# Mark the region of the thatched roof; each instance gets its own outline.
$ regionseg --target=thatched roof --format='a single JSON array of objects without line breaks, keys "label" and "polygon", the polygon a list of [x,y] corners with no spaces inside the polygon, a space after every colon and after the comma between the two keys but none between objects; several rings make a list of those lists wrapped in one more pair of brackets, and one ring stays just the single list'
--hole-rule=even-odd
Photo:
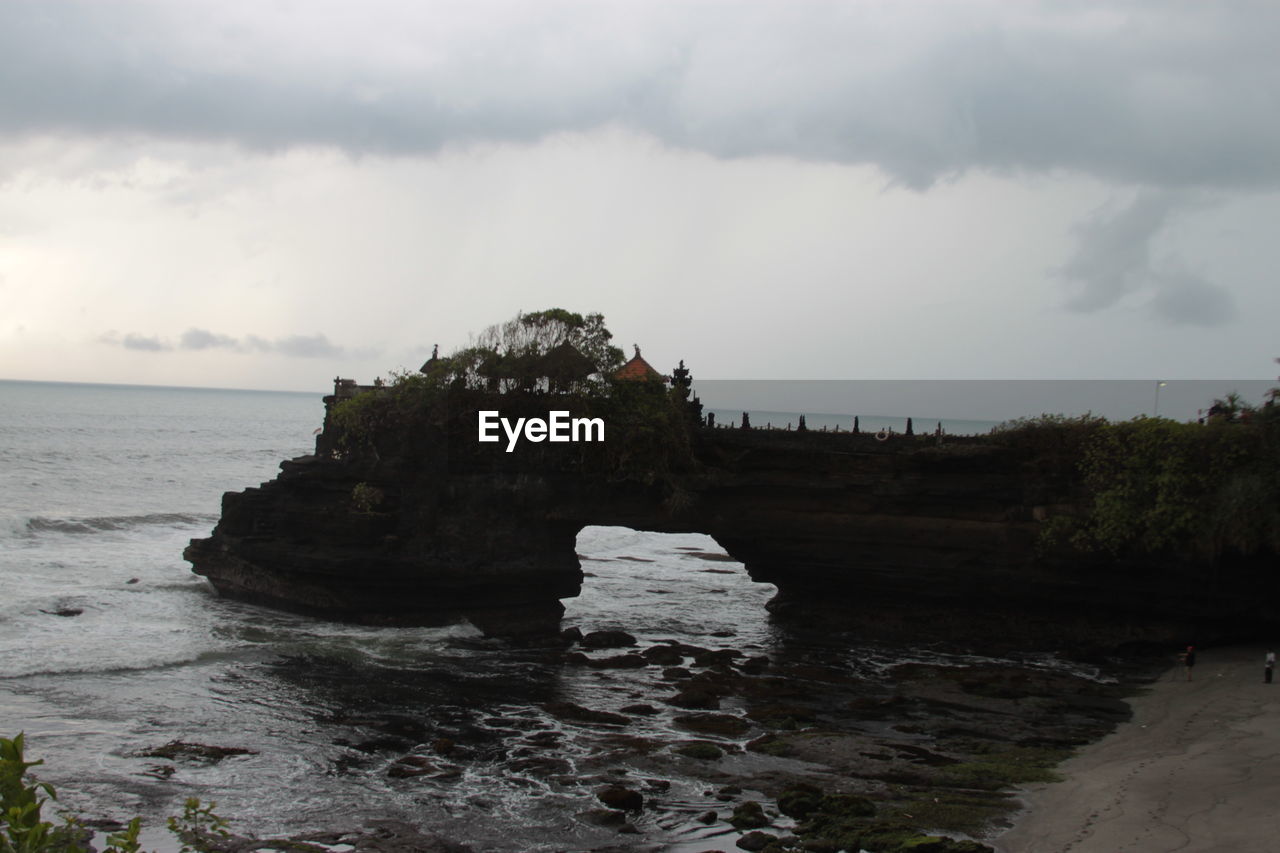
[{"label": "thatched roof", "polygon": [[539,374],[558,381],[570,381],[583,379],[598,371],[597,365],[570,343],[565,341],[548,351],[542,358],[539,365]]}]

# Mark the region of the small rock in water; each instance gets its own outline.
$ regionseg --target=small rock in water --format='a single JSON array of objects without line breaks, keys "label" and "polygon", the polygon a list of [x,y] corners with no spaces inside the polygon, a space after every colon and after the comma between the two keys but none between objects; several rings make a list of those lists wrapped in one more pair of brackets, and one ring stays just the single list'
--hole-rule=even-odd
[{"label": "small rock in water", "polygon": [[735,828],[740,830],[761,828],[771,824],[758,801],[747,801],[735,807],[729,822]]},{"label": "small rock in water", "polygon": [[229,756],[248,755],[257,755],[255,751],[246,748],[213,746],[204,744],[183,742],[176,739],[165,745],[138,753],[136,757],[151,757],[172,760],[187,759],[211,764],[216,763]]},{"label": "small rock in water", "polygon": [[778,840],[777,836],[771,834],[758,831],[753,831],[748,833],[736,842],[736,846],[747,851],[760,851],[765,849],[770,843]]},{"label": "small rock in water", "polygon": [[81,615],[84,612],[82,608],[63,607],[53,611],[43,610],[39,611],[48,615],[53,615],[61,617],[73,617]]},{"label": "small rock in water", "polygon": [[642,809],[644,801],[643,795],[639,792],[620,785],[612,785],[597,790],[596,795],[600,802],[609,808],[621,811],[638,811]]},{"label": "small rock in water", "polygon": [[130,585],[139,583],[140,579],[136,577],[127,580],[126,584]]},{"label": "small rock in water", "polygon": [[622,715],[604,711],[598,711],[568,702],[545,703],[542,707],[547,713],[559,719],[574,722],[594,724],[625,725],[631,721]]},{"label": "small rock in water", "polygon": [[584,647],[593,649],[616,648],[637,645],[637,639],[632,635],[622,630],[601,630],[587,633],[581,638],[581,643]]},{"label": "small rock in water", "polygon": [[396,761],[387,771],[388,776],[394,778],[411,778],[436,772],[437,768],[433,762],[422,756],[414,755],[406,755]]}]

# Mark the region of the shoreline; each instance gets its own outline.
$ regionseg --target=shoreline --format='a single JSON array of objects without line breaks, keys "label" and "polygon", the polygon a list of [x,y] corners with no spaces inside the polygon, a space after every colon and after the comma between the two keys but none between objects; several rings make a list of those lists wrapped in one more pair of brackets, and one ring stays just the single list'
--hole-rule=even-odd
[{"label": "shoreline", "polygon": [[1105,738],[1087,746],[1056,768],[1064,781],[1031,786],[1023,790],[1024,810],[1011,828],[990,841],[999,853],[1153,853],[1233,850],[1237,853],[1264,853],[1275,850],[1280,836],[1280,813],[1274,809],[1275,793],[1280,790],[1280,696],[1280,683],[1263,683],[1263,645],[1201,649],[1191,682],[1186,682],[1182,667],[1172,667],[1131,701],[1134,717]]}]

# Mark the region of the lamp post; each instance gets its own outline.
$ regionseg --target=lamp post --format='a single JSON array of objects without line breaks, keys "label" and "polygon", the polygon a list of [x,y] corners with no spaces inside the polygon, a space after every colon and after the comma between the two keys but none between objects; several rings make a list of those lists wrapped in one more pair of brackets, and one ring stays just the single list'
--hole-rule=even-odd
[{"label": "lamp post", "polygon": [[1160,388],[1165,386],[1167,383],[1163,381],[1157,380],[1155,390],[1155,398],[1153,412],[1153,417],[1158,417],[1159,398]]}]

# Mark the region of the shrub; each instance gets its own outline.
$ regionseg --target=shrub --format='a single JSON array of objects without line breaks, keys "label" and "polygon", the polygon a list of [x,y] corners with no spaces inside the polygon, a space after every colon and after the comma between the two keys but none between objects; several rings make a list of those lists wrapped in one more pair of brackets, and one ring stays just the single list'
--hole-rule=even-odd
[{"label": "shrub", "polygon": [[[87,853],[92,834],[77,817],[68,816],[60,826],[44,818],[42,807],[51,800],[56,801],[56,792],[51,785],[28,778],[28,769],[44,764],[42,760],[26,761],[24,755],[25,737],[21,732],[12,739],[0,737],[0,840],[0,853]],[[216,803],[202,804],[198,798],[188,798],[182,817],[169,818],[169,828],[179,839],[183,853],[211,853],[217,842],[230,838],[226,821],[213,812]],[[107,836],[104,853],[139,853],[141,845],[138,839],[142,826],[141,818],[135,817],[121,830]]]}]

